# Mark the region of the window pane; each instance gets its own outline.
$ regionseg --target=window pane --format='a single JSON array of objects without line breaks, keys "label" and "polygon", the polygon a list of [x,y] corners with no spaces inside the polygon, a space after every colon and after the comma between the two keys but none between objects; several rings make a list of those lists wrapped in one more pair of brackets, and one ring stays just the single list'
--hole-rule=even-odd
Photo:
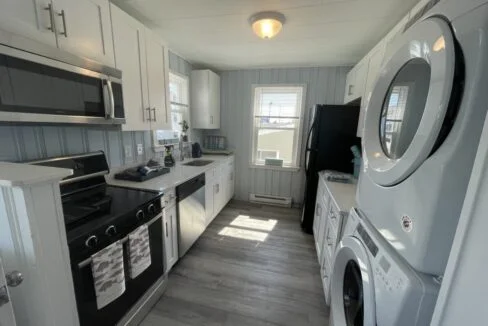
[{"label": "window pane", "polygon": [[258,117],[256,118],[255,119],[255,124],[256,128],[282,129],[287,129],[291,128],[295,129],[298,128],[299,120],[298,118],[276,118],[262,117]]},{"label": "window pane", "polygon": [[189,79],[172,73],[170,73],[170,81],[169,85],[170,95],[170,100],[172,103],[176,103],[188,105],[188,101],[189,95],[188,96],[189,88]]},{"label": "window pane", "polygon": [[302,87],[260,87],[256,89],[256,96],[255,100],[256,102],[255,115],[262,116],[293,117],[301,116],[300,115],[302,96]]},{"label": "window pane", "polygon": [[264,129],[260,129],[258,132],[256,159],[263,160],[266,158],[276,158],[283,159],[285,164],[291,164],[293,161],[293,155],[295,139],[295,130],[286,130]]}]

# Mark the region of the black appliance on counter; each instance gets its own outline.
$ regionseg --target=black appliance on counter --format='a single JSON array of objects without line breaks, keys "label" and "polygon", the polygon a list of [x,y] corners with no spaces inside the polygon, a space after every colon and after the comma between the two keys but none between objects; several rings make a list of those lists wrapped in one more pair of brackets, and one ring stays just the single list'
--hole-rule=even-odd
[{"label": "black appliance on counter", "polygon": [[301,224],[303,230],[308,233],[312,233],[318,182],[318,172],[325,170],[333,170],[352,174],[354,170],[354,166],[352,162],[354,158],[350,148],[355,145],[360,146],[362,140],[356,136],[360,109],[360,106],[336,105],[317,105],[312,109],[311,116],[311,125],[307,137],[305,156],[306,185],[304,202],[302,211]]},{"label": "black appliance on counter", "polygon": [[192,158],[198,158],[202,157],[202,150],[201,145],[197,142],[192,144]]},{"label": "black appliance on counter", "polygon": [[[60,186],[74,286],[79,317],[81,326],[100,326],[115,325],[130,309],[164,274],[162,216],[161,193],[110,186],[106,184],[104,175],[109,173],[109,168],[103,151],[86,154],[49,159],[28,163],[33,164],[72,169],[74,173],[60,182]],[[100,310],[97,309],[95,290],[91,267],[91,255],[119,240],[124,244],[124,256],[126,291],[118,298]],[[134,279],[130,279],[128,269],[128,234],[144,224],[148,225],[152,263],[144,272]]]}]

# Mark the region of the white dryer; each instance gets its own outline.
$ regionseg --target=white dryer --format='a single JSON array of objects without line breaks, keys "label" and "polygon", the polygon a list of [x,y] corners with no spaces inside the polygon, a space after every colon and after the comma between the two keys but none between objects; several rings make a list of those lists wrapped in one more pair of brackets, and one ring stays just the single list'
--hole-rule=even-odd
[{"label": "white dryer", "polygon": [[439,285],[432,275],[418,273],[412,269],[384,239],[360,212],[352,208],[344,230],[344,236],[337,249],[331,280],[331,325],[338,326],[412,326],[429,325],[432,317],[439,289]]},{"label": "white dryer", "polygon": [[488,106],[488,15],[488,5],[486,0],[446,0],[440,2],[422,18],[406,30],[394,43],[391,56],[385,60],[366,112],[363,139],[363,165],[358,186],[357,199],[360,208],[384,237],[417,271],[437,275],[443,274],[452,243]]}]

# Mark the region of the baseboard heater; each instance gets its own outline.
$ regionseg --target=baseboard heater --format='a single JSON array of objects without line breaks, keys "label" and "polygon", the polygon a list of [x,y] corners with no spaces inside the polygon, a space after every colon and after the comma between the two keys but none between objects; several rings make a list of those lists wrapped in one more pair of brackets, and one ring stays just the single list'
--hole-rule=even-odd
[{"label": "baseboard heater", "polygon": [[266,195],[250,194],[250,202],[255,203],[266,204],[275,206],[288,207],[292,207],[292,198],[290,197],[285,197]]}]

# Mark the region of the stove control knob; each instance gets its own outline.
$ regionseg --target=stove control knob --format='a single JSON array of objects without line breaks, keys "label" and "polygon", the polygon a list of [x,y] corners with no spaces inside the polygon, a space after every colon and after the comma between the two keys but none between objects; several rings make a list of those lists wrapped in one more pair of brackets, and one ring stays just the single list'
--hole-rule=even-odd
[{"label": "stove control knob", "polygon": [[97,236],[93,235],[89,237],[88,237],[86,241],[85,242],[85,246],[89,248],[93,248],[98,244],[98,240]]},{"label": "stove control knob", "polygon": [[114,225],[110,225],[110,227],[109,225],[105,231],[105,234],[108,236],[115,236],[117,233],[116,227]]},{"label": "stove control knob", "polygon": [[136,214],[137,221],[138,220],[142,220],[145,216],[144,212],[142,210],[138,210]]},{"label": "stove control knob", "polygon": [[156,208],[154,204],[150,204],[148,207],[148,212],[153,215],[154,214],[156,213]]}]

